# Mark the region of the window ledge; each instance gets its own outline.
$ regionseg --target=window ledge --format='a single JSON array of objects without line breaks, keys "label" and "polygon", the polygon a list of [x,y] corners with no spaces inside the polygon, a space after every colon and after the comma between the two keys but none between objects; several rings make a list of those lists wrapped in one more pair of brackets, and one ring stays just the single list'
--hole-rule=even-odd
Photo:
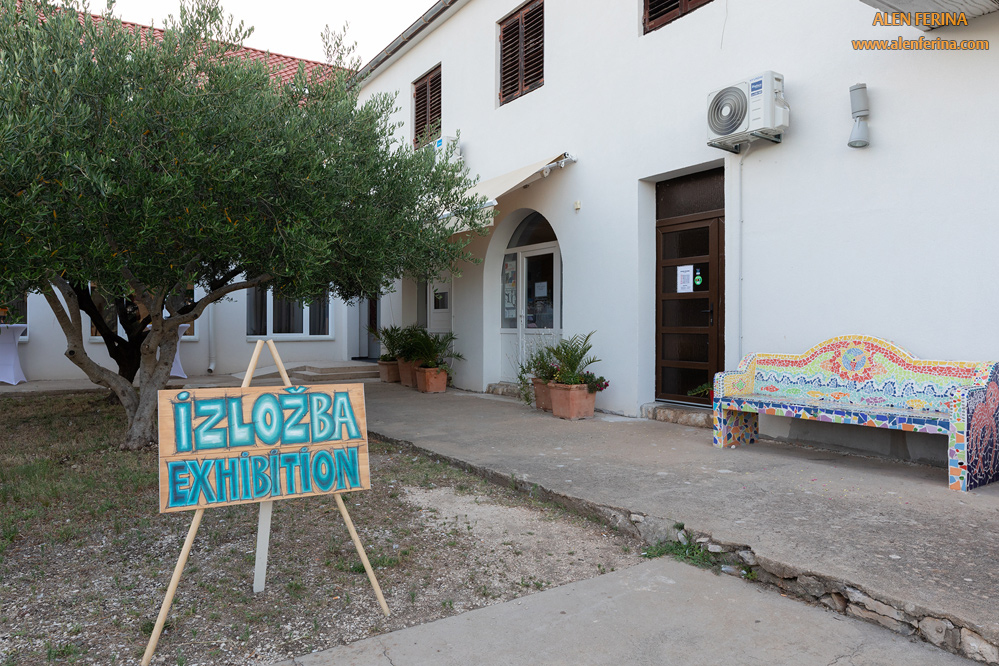
[{"label": "window ledge", "polygon": [[259,340],[265,341],[272,338],[276,342],[326,342],[336,340],[335,336],[331,335],[322,336],[318,335],[288,334],[271,334],[269,335],[248,335],[244,337],[247,342],[255,342]]}]

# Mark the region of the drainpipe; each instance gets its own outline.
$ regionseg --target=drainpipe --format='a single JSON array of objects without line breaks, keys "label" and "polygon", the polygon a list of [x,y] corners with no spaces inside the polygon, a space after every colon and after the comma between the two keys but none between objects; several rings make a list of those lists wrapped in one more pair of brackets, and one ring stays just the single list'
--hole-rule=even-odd
[{"label": "drainpipe", "polygon": [[209,375],[214,374],[216,363],[216,353],[214,323],[214,303],[207,308],[207,326],[208,348],[208,366],[207,371]]},{"label": "drainpipe", "polygon": [[739,227],[738,232],[738,255],[739,259],[738,280],[738,304],[739,308],[738,321],[738,363],[744,356],[743,334],[744,306],[744,295],[743,291],[744,271],[744,189],[743,185],[744,177],[743,167],[745,158],[749,153],[753,144],[749,143],[741,156],[739,163],[738,208],[739,215],[738,220]]}]

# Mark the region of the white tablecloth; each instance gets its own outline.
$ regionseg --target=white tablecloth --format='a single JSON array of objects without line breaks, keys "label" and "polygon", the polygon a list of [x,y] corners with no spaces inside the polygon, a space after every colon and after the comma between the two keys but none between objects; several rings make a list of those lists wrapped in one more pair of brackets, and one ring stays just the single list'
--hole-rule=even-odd
[{"label": "white tablecloth", "polygon": [[[188,378],[181,364],[180,353],[181,345],[185,331],[191,327],[187,324],[178,325],[178,333],[180,337],[172,366],[170,375],[171,377]],[[145,330],[149,331],[152,326],[147,326]]]},{"label": "white tablecloth", "polygon": [[0,382],[16,385],[21,382],[25,382],[26,378],[20,366],[18,354],[18,339],[23,331],[27,328],[27,324],[0,324]]},{"label": "white tablecloth", "polygon": [[180,353],[181,345],[185,331],[191,326],[187,324],[178,325],[178,329],[180,338],[177,347],[171,371],[171,377],[175,377],[186,378],[187,376],[182,366],[181,362]]}]

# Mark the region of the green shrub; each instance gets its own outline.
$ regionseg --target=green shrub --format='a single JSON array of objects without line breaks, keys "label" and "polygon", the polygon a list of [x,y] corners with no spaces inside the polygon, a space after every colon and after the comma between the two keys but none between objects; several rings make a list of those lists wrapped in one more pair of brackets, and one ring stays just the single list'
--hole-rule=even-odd
[{"label": "green shrub", "polygon": [[402,342],[403,329],[396,325],[378,328],[369,327],[368,330],[371,335],[376,338],[385,349],[385,353],[380,355],[380,360],[385,361],[394,361],[399,355],[400,345]]},{"label": "green shrub", "polygon": [[592,331],[585,336],[577,334],[570,338],[561,340],[551,348],[551,354],[557,367],[552,381],[563,384],[582,384],[587,383],[582,376],[587,367],[601,360],[589,354],[592,349],[591,339],[596,331]]}]

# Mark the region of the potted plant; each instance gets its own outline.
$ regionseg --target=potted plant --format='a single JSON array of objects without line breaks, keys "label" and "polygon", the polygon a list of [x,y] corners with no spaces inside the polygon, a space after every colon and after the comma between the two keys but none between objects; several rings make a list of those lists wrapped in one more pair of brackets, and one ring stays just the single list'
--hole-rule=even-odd
[{"label": "potted plant", "polygon": [[415,387],[416,383],[414,369],[418,363],[415,356],[415,349],[418,345],[421,337],[427,335],[426,331],[417,325],[413,324],[400,329],[397,347],[397,359],[400,381],[403,386]]},{"label": "potted plant", "polygon": [[549,384],[554,378],[556,367],[549,344],[539,344],[519,367],[518,378],[518,383],[521,399],[530,407],[533,398],[536,408],[548,412],[552,411]]},{"label": "potted plant", "polygon": [[388,327],[383,327],[379,329],[369,328],[369,332],[377,339],[384,349],[384,353],[380,355],[378,363],[380,380],[384,382],[394,383],[400,381],[399,364],[398,366],[399,347],[402,331],[401,327],[393,325]]},{"label": "potted plant", "polygon": [[415,359],[419,361],[421,365],[415,369],[417,388],[420,392],[429,393],[444,393],[448,384],[453,371],[447,360],[464,360],[463,354],[453,351],[452,347],[458,337],[452,332],[437,334],[431,334],[424,332],[423,336],[418,337],[413,349]]},{"label": "potted plant", "polygon": [[711,383],[707,382],[696,387],[688,391],[686,395],[693,397],[706,397],[711,401],[713,398],[713,387]]},{"label": "potted plant", "polygon": [[592,348],[591,339],[595,332],[591,332],[585,336],[576,335],[568,339],[564,339],[551,348],[551,354],[556,366],[553,379],[550,385],[553,415],[566,419],[579,419],[593,416],[595,403],[595,394],[605,389],[609,384],[606,379],[586,370],[586,368],[600,360],[589,354]]}]

